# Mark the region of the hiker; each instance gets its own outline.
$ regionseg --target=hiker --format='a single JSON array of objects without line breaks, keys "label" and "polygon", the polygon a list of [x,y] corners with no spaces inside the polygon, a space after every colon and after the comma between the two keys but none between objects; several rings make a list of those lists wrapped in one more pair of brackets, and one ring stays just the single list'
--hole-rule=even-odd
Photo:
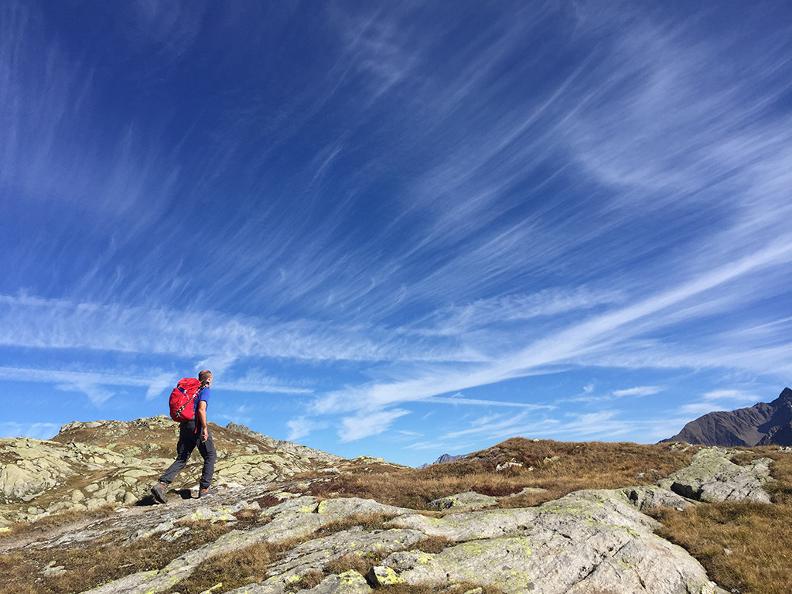
[{"label": "hiker", "polygon": [[[190,419],[181,421],[179,427],[179,437],[177,445],[177,457],[170,467],[163,473],[158,482],[151,490],[155,500],[160,503],[166,503],[165,493],[168,487],[180,471],[184,468],[196,446],[204,460],[198,495],[199,499],[208,495],[216,459],[216,452],[208,426],[206,413],[213,376],[211,371],[203,370],[198,373],[199,388],[189,405],[195,407],[193,415],[182,415]],[[195,383],[194,379],[181,381],[190,381]],[[178,415],[173,418],[184,418]],[[181,389],[178,385],[176,390]]]}]

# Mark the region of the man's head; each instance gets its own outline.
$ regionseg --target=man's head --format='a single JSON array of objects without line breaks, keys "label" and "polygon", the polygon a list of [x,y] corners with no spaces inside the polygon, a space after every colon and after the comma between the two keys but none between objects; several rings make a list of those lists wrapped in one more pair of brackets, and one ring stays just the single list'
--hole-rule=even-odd
[{"label": "man's head", "polygon": [[213,376],[211,370],[203,370],[199,372],[198,377],[199,380],[203,386],[210,386],[212,382]]}]

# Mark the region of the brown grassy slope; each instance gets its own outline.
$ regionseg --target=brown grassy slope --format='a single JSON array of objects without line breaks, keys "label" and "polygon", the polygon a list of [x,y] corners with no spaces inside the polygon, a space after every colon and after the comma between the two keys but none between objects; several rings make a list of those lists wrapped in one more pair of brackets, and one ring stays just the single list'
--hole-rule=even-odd
[{"label": "brown grassy slope", "polygon": [[744,594],[789,594],[792,590],[792,454],[779,452],[777,446],[746,449],[742,458],[746,460],[766,455],[774,460],[771,470],[775,483],[771,488],[774,505],[742,503],[701,504],[681,512],[671,509],[660,510],[655,515],[663,524],[660,535],[685,548],[705,566],[710,577],[727,590]]},{"label": "brown grassy slope", "polygon": [[[609,488],[652,483],[689,463],[696,448],[691,446],[681,447],[677,444],[642,445],[631,443],[612,443],[594,442],[574,443],[513,438],[454,462],[434,465],[421,469],[387,469],[373,476],[368,472],[348,472],[311,486],[312,494],[326,497],[353,496],[372,498],[385,503],[425,510],[429,501],[439,497],[470,490],[494,496],[514,494],[527,486],[547,489],[542,493],[510,498],[501,504],[510,507],[532,505],[560,497],[572,491],[587,488]],[[500,472],[495,471],[496,465],[514,460],[524,466]]]},{"label": "brown grassy slope", "polygon": [[[178,433],[178,424],[167,419],[150,422],[147,418],[129,422],[105,421],[98,427],[82,427],[63,431],[51,440],[62,443],[76,442],[107,448],[120,453],[129,453],[138,458],[170,458],[174,456]],[[217,447],[231,454],[245,454],[247,448],[256,448],[259,453],[268,453],[272,451],[268,444],[253,435],[225,428],[210,422],[210,428]]]}]

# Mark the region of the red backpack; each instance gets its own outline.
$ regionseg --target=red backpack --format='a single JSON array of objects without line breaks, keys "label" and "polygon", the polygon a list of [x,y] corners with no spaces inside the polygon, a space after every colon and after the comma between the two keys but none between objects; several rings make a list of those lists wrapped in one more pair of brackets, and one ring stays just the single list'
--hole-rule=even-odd
[{"label": "red backpack", "polygon": [[173,420],[177,422],[181,422],[193,420],[195,416],[195,408],[194,404],[200,390],[201,384],[199,380],[195,378],[182,378],[172,391],[169,400],[170,415]]}]

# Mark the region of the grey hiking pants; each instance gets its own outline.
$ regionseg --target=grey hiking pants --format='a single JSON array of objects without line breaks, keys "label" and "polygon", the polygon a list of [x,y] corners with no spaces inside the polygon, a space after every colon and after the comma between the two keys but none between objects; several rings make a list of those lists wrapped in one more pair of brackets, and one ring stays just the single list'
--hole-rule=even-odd
[{"label": "grey hiking pants", "polygon": [[211,484],[216,458],[216,452],[210,432],[206,442],[200,442],[200,432],[196,432],[196,421],[187,421],[180,423],[179,439],[177,445],[177,457],[170,467],[163,473],[159,480],[163,483],[170,484],[176,476],[186,465],[196,445],[204,461],[200,484],[200,488],[208,488]]}]

